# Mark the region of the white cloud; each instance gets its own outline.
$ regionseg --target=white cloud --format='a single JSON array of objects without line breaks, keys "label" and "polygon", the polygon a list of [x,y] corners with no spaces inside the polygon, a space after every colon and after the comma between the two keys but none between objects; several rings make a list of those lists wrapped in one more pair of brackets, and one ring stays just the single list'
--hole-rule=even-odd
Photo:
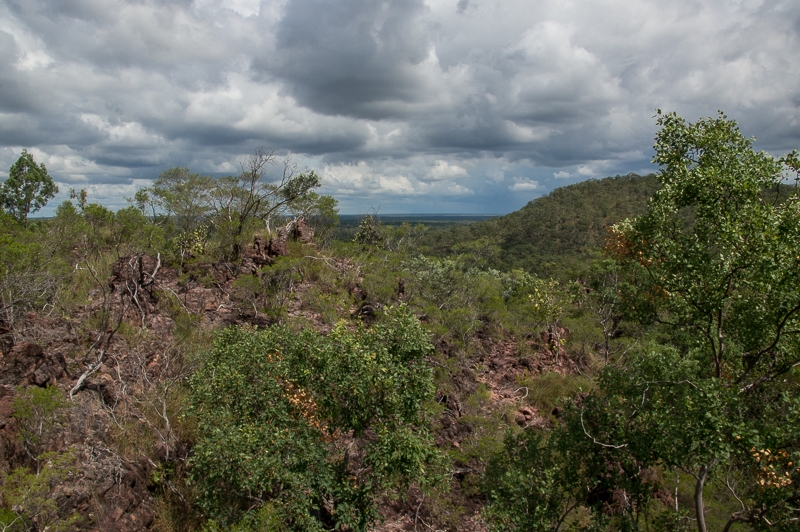
[{"label": "white cloud", "polygon": [[437,160],[433,168],[427,173],[427,180],[434,181],[449,180],[467,176],[468,174],[467,170],[460,166],[454,164],[452,165],[443,160]]},{"label": "white cloud", "polygon": [[538,190],[542,188],[541,184],[537,181],[533,180],[521,180],[508,187],[511,191],[531,191]]},{"label": "white cloud", "polygon": [[235,173],[237,159],[260,144],[328,173],[328,192],[379,205],[383,195],[402,207],[498,212],[518,208],[519,191],[547,191],[569,179],[597,177],[649,168],[655,109],[674,110],[691,121],[724,109],[748,136],[758,136],[757,148],[779,153],[800,146],[800,4],[787,0],[759,2],[624,0],[558,2],[554,0],[408,0],[400,3],[365,0],[195,0],[187,3],[152,0],[83,0],[79,2],[8,0],[0,4],[0,123],[0,165],[11,166],[21,146],[34,147],[60,182],[128,186],[136,179],[151,179],[171,165],[186,165],[198,172]]}]

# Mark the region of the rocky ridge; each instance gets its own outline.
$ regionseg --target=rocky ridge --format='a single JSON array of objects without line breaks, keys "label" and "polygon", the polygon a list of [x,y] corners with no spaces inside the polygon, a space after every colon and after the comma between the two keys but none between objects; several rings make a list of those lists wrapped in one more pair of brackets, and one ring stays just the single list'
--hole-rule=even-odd
[{"label": "rocky ridge", "polygon": [[[261,269],[287,253],[288,238],[309,244],[313,239],[313,231],[300,225],[267,239],[257,235],[241,261],[197,264],[182,268],[164,264],[159,256],[140,255],[121,258],[113,265],[110,278],[91,292],[89,302],[68,318],[54,318],[32,314],[26,317],[25,338],[16,339],[3,349],[0,361],[0,472],[5,473],[22,466],[32,467],[31,457],[20,438],[20,422],[13,415],[14,401],[26,386],[55,386],[70,398],[64,405],[58,433],[47,443],[49,451],[75,450],[76,467],[52,494],[63,514],[79,514],[80,529],[134,531],[151,530],[157,517],[154,492],[165,464],[183,464],[189,453],[189,445],[173,427],[168,413],[169,389],[191,372],[191,366],[174,339],[178,329],[186,325],[208,331],[233,324],[266,327],[275,320],[237,298],[234,283],[244,276],[260,276]],[[515,344],[486,342],[476,366],[463,368],[453,378],[455,393],[436,396],[445,409],[438,422],[437,443],[444,448],[458,448],[473,435],[471,426],[462,421],[461,399],[483,384],[491,392],[490,408],[508,411],[509,421],[522,426],[545,426],[551,413],[541,413],[521,402],[522,392],[516,384],[519,375],[550,371],[573,372],[570,360],[546,349],[534,357],[520,357]],[[420,522],[435,517],[427,514],[420,494],[412,494],[404,504],[388,503],[383,507],[386,520],[379,530],[414,530]],[[325,332],[329,327],[300,303],[309,284],[300,282],[287,304],[290,316],[303,316],[310,325]],[[363,316],[363,308],[378,308],[362,289],[357,272],[351,291],[353,316]],[[477,513],[480,500],[471,505],[475,512],[463,530],[484,530]],[[327,264],[344,272],[352,267],[346,260]],[[111,442],[126,441],[126,432],[134,439],[121,448]],[[147,433],[148,439],[132,436]],[[396,298],[404,299],[401,289]]]}]

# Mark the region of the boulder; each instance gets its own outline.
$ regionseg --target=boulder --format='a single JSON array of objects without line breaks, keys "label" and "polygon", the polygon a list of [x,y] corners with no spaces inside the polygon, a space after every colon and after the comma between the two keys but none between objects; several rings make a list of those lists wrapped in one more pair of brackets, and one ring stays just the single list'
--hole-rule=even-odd
[{"label": "boulder", "polygon": [[293,239],[307,244],[313,242],[314,236],[314,232],[313,228],[309,226],[305,220],[301,218],[296,221],[292,224],[292,235]]},{"label": "boulder", "polygon": [[24,342],[13,346],[8,354],[0,359],[0,384],[13,385],[17,386],[34,384],[42,387],[54,384],[66,374],[66,362],[63,356],[59,353],[47,356],[40,345],[28,342]]},{"label": "boulder", "polygon": [[255,234],[253,244],[245,250],[243,260],[252,262],[255,266],[259,267],[270,264],[274,261],[270,254],[270,244],[272,243],[272,239],[268,242],[259,234]]},{"label": "boulder", "polygon": [[287,256],[288,252],[286,243],[287,237],[287,232],[281,228],[275,236],[271,236],[267,246],[267,253],[270,257]]}]

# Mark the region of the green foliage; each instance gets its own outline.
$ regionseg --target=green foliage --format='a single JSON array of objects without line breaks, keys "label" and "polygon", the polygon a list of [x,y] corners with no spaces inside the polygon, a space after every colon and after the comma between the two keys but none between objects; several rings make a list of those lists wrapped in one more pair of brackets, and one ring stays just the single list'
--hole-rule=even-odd
[{"label": "green foliage", "polygon": [[483,481],[484,489],[490,503],[484,508],[484,515],[490,524],[491,530],[502,531],[548,531],[558,529],[582,495],[570,481],[576,476],[556,445],[549,444],[545,436],[535,431],[529,430],[516,435],[509,433],[506,437],[503,450],[490,463]]},{"label": "green foliage", "polygon": [[543,278],[552,277],[562,281],[567,281],[582,270],[586,261],[592,258],[604,245],[607,227],[624,219],[642,214],[647,211],[647,201],[660,186],[655,175],[641,176],[630,174],[597,180],[589,180],[553,190],[550,194],[533,200],[520,210],[491,220],[429,232],[420,239],[420,247],[423,252],[437,256],[472,255],[474,261],[482,267],[497,269],[504,272],[520,269],[535,273]]},{"label": "green foliage", "polygon": [[113,220],[114,228],[111,234],[111,243],[118,258],[150,251],[162,245],[162,239],[160,231],[150,223],[144,215],[132,205],[121,209],[114,213]]},{"label": "green foliage", "polygon": [[528,301],[531,306],[534,318],[539,326],[544,326],[553,327],[557,326],[564,311],[564,307],[566,299],[565,294],[559,287],[559,283],[553,279],[545,280],[536,278],[529,288]]},{"label": "green foliage", "polygon": [[248,513],[233,525],[226,527],[221,525],[212,519],[203,527],[202,532],[280,532],[284,530],[284,516],[276,506],[271,503],[267,503],[256,510]]},{"label": "green foliage", "polygon": [[464,273],[456,261],[448,259],[433,259],[423,256],[418,256],[404,263],[405,269],[413,280],[408,289],[411,296],[415,296],[422,300],[436,304],[441,309],[453,309],[465,307],[466,299],[470,297],[469,291],[465,290]]},{"label": "green foliage", "polygon": [[353,331],[340,322],[326,338],[307,329],[297,333],[279,326],[257,332],[245,329],[229,329],[220,334],[203,367],[192,378],[191,406],[198,423],[198,440],[192,460],[192,477],[199,491],[201,507],[222,527],[241,521],[254,508],[268,508],[269,518],[291,530],[321,530],[333,526],[365,531],[377,517],[376,498],[380,493],[399,492],[412,481],[424,486],[431,480],[431,466],[437,459],[421,414],[421,406],[433,393],[431,373],[423,361],[432,348],[426,335],[409,311],[403,307],[388,310],[386,318],[368,329],[359,324]]},{"label": "green foliage", "polygon": [[268,180],[268,171],[277,161],[273,153],[259,149],[242,163],[242,173],[237,176],[228,176],[217,179],[197,174],[184,167],[173,167],[163,172],[150,187],[138,191],[129,201],[144,215],[148,215],[154,223],[163,229],[166,237],[172,244],[177,258],[181,263],[202,253],[212,253],[218,258],[238,259],[241,251],[255,232],[264,228],[269,232],[271,223],[290,213],[306,216],[324,234],[337,221],[336,202],[332,197],[316,195],[313,190],[322,184],[315,171],[297,173],[295,166],[285,161],[282,175],[278,179]]},{"label": "green foliage", "polygon": [[365,249],[373,248],[403,253],[410,253],[415,251],[419,242],[427,232],[427,227],[420,223],[413,225],[406,221],[393,225],[386,224],[376,213],[363,216],[352,236],[352,242],[359,244]]},{"label": "green foliage", "polygon": [[289,210],[294,216],[306,220],[314,230],[315,241],[328,244],[339,221],[338,208],[337,210],[338,201],[331,196],[325,195],[320,195],[313,191],[297,196],[289,205]]},{"label": "green foliage", "polygon": [[14,334],[20,333],[18,326],[21,318],[26,312],[35,311],[53,307],[63,287],[63,283],[69,274],[69,266],[60,256],[51,254],[46,236],[41,233],[41,228],[24,226],[5,213],[0,212],[0,285],[0,326]]},{"label": "green foliage", "polygon": [[560,400],[572,400],[578,393],[590,391],[593,385],[588,379],[579,376],[565,375],[554,372],[545,372],[532,377],[525,377],[518,380],[519,386],[526,388],[528,393],[526,398],[528,402],[537,407],[541,414],[547,416]]},{"label": "green foliage", "polygon": [[578,307],[590,315],[594,324],[601,332],[603,341],[601,349],[605,363],[608,364],[612,357],[619,348],[613,340],[623,335],[623,320],[626,314],[632,314],[631,309],[626,308],[626,303],[634,289],[626,279],[622,268],[616,261],[607,258],[598,260],[592,262],[584,278],[572,283],[571,290],[573,300]]},{"label": "green foliage", "polygon": [[0,203],[5,210],[20,223],[26,223],[29,214],[39,211],[51,199],[58,193],[58,188],[48,173],[44,163],[37,164],[30,153],[24,148],[21,155],[9,170],[9,177],[5,180],[0,188]]},{"label": "green foliage", "polygon": [[18,422],[18,436],[30,457],[38,462],[38,457],[61,429],[64,421],[64,410],[67,406],[62,392],[54,386],[43,388],[31,386],[25,388],[20,388],[12,403],[12,415]]},{"label": "green foliage", "polygon": [[138,196],[135,200],[141,213],[149,209],[159,222],[173,224],[176,232],[193,232],[209,216],[211,207],[210,198],[215,183],[213,178],[193,173],[186,167],[172,167],[161,173],[150,188],[137,191]]},{"label": "green foliage", "polygon": [[71,530],[81,519],[77,513],[69,515],[60,508],[53,491],[61,483],[75,474],[76,455],[71,451],[60,453],[46,451],[63,427],[67,406],[62,392],[53,386],[45,388],[32,386],[19,389],[12,403],[12,416],[17,422],[17,436],[36,468],[32,471],[24,467],[12,470],[4,479],[0,491],[0,499],[6,506],[0,510],[0,524],[8,531],[47,530]]},{"label": "green foliage", "polygon": [[[639,530],[640,517],[650,509],[651,502],[661,486],[656,467],[660,462],[649,449],[655,433],[648,430],[639,421],[633,422],[631,414],[641,416],[636,407],[641,406],[642,390],[623,396],[621,388],[610,384],[618,379],[643,377],[639,372],[633,377],[631,368],[622,369],[609,366],[600,381],[601,390],[584,396],[577,404],[568,402],[561,421],[547,436],[530,429],[506,439],[503,451],[495,457],[487,471],[484,488],[490,500],[485,513],[495,530],[556,530],[565,522],[573,521],[572,528],[578,530]],[[675,365],[663,366],[664,362],[676,362],[653,356],[641,358],[651,371],[661,367],[665,372],[677,371]],[[583,524],[576,518],[583,509],[591,517]],[[655,401],[667,413],[674,403]],[[672,427],[681,424],[676,415]]]},{"label": "green foliage", "polygon": [[236,300],[253,307],[256,312],[264,312],[272,318],[281,319],[286,311],[286,305],[293,292],[296,285],[304,280],[303,260],[290,257],[280,257],[274,264],[264,267],[257,276],[243,276],[234,281],[232,294]]},{"label": "green foliage", "polygon": [[376,215],[365,215],[362,219],[359,225],[352,242],[366,246],[373,246],[382,247],[385,241],[385,237],[382,230],[382,225]]},{"label": "green foliage", "polygon": [[783,202],[767,202],[762,190],[777,187],[784,178],[782,162],[752,150],[750,141],[742,136],[735,123],[721,116],[690,124],[673,114],[660,116],[655,159],[663,168],[659,177],[664,186],[655,196],[648,215],[614,226],[614,253],[631,268],[638,291],[634,304],[644,320],[675,324],[674,330],[686,335],[684,349],[703,351],[708,373],[745,389],[776,378],[800,361],[800,353],[793,335],[783,333],[797,328],[800,296],[800,197],[795,193]]},{"label": "green foliage", "polygon": [[495,240],[487,235],[478,239],[456,244],[452,246],[452,252],[458,256],[460,262],[469,268],[484,269],[489,269],[495,267],[500,262],[502,254],[502,250]]},{"label": "green foliage", "polygon": [[[797,516],[790,502],[798,496],[796,484],[800,476],[800,471],[792,465],[800,456],[795,436],[800,430],[798,414],[800,397],[782,390],[761,393],[755,405],[750,397],[716,379],[703,379],[700,361],[682,356],[673,348],[653,347],[635,356],[627,367],[608,366],[597,382],[601,393],[591,395],[568,415],[565,432],[577,438],[584,432],[584,445],[587,455],[599,456],[607,462],[620,463],[624,471],[652,468],[677,468],[703,480],[698,495],[702,496],[703,484],[710,481],[718,470],[727,492],[741,500],[740,508],[729,514],[717,515],[717,521],[724,524],[727,520],[756,523],[765,518],[773,523],[789,523]],[[626,489],[629,494],[638,493],[641,509],[656,491],[623,476],[604,483],[607,490]],[[600,471],[598,464],[584,466],[587,471]]]},{"label": "green foliage", "polygon": [[70,514],[60,508],[53,492],[58,485],[75,475],[76,471],[75,465],[76,459],[74,452],[46,453],[40,457],[42,466],[38,472],[32,472],[25,468],[17,468],[4,477],[0,493],[0,498],[7,507],[0,507],[0,526],[7,532],[42,530],[53,531],[64,531],[75,530],[83,519],[77,512]]},{"label": "green foliage", "polygon": [[[552,505],[564,511],[563,493],[575,494],[572,504],[589,509],[596,523],[607,517],[607,527],[636,531],[645,524],[639,519],[653,509],[664,529],[684,529],[687,523],[682,511],[657,510],[656,495],[663,486],[659,471],[680,470],[694,477],[693,516],[697,530],[706,531],[706,514],[725,530],[740,522],[754,529],[792,529],[798,518],[798,445],[800,397],[795,380],[787,377],[800,361],[796,334],[800,309],[800,197],[782,192],[779,183],[799,170],[795,153],[779,160],[752,150],[751,144],[724,115],[690,124],[674,114],[659,115],[654,159],[662,168],[658,178],[662,186],[653,199],[646,215],[614,225],[608,248],[619,264],[601,263],[577,292],[579,304],[595,313],[608,342],[618,315],[627,314],[650,324],[661,343],[632,351],[622,365],[609,365],[599,374],[595,389],[568,408],[548,439],[528,444],[533,435],[509,440],[487,487],[506,497],[493,496],[487,513],[498,528],[554,528]],[[735,508],[718,502],[710,511],[703,500],[707,485],[721,484]],[[533,507],[521,507],[513,495],[530,488]],[[555,466],[557,483],[537,490],[540,482],[546,482]],[[548,518],[535,522],[525,521],[542,514]]]},{"label": "green foliage", "polygon": [[[800,198],[796,192],[781,200],[769,201],[763,192],[771,188],[778,190],[783,179],[799,170],[795,152],[780,160],[752,149],[752,141],[741,134],[736,124],[722,114],[692,124],[673,114],[659,114],[654,160],[662,167],[659,178],[664,187],[655,195],[647,215],[615,226],[612,250],[629,269],[637,292],[632,302],[642,319],[656,323],[684,356],[681,367],[691,364],[684,375],[669,380],[687,383],[676,397],[661,386],[651,387],[654,398],[669,404],[680,400],[687,408],[657,419],[658,433],[650,444],[658,459],[689,471],[697,477],[696,504],[699,530],[704,531],[702,494],[705,481],[721,469],[747,477],[749,451],[763,449],[793,453],[797,443],[774,434],[773,423],[792,426],[798,396],[796,386],[784,391],[780,379],[800,362],[800,350],[793,332],[800,324]],[[746,521],[757,527],[798,516],[788,503],[798,495],[794,487],[773,485],[775,493],[768,503],[755,496],[730,518],[731,522]],[[752,477],[740,490],[753,485]]]},{"label": "green foliage", "polygon": [[84,195],[77,206],[68,200],[62,203],[56,210],[56,215],[48,226],[48,236],[53,248],[62,255],[70,255],[71,260],[88,261],[96,261],[111,251],[118,258],[139,253],[151,252],[155,248],[163,248],[164,240],[164,232],[162,228],[151,223],[137,208],[130,206],[115,212],[97,203],[87,203]]},{"label": "green foliage", "polygon": [[434,259],[419,255],[403,263],[403,267],[408,277],[406,292],[411,303],[425,314],[434,331],[440,336],[449,337],[465,345],[469,336],[478,327],[481,320],[489,321],[492,315],[503,310],[500,281],[496,275],[472,269],[465,271],[457,261],[449,259]]},{"label": "green foliage", "polygon": [[242,173],[236,177],[228,177],[217,180],[211,194],[212,215],[209,221],[213,226],[216,239],[224,246],[229,246],[228,258],[238,259],[244,244],[243,239],[248,239],[256,227],[260,226],[269,229],[271,222],[287,212],[292,204],[298,201],[322,184],[315,171],[296,173],[296,167],[285,161],[282,177],[272,182],[267,181],[267,169],[276,163],[274,154],[259,149],[242,164]]}]

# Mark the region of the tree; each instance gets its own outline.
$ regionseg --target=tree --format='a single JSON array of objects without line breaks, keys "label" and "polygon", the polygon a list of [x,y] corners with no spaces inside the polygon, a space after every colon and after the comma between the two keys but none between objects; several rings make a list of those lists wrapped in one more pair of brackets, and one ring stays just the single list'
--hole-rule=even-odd
[{"label": "tree", "polygon": [[275,154],[259,148],[247,159],[241,163],[242,173],[237,177],[232,176],[218,180],[215,188],[211,195],[211,202],[214,215],[211,220],[220,237],[231,244],[231,258],[238,258],[242,248],[241,238],[251,221],[260,221],[269,233],[271,221],[285,212],[293,202],[297,201],[322,184],[315,171],[297,173],[297,168],[288,160],[284,161],[282,174],[279,179],[270,182],[266,180],[269,167],[278,163]]},{"label": "tree", "polygon": [[5,475],[0,486],[0,499],[7,507],[0,506],[0,529],[4,532],[26,532],[34,530],[43,530],[59,532],[79,529],[84,520],[77,510],[60,507],[57,492],[59,486],[77,475],[76,454],[72,448],[62,453],[49,452],[39,456],[42,466],[40,470],[33,472],[24,467],[16,468]]},{"label": "tree", "polygon": [[37,475],[39,472],[39,456],[52,441],[64,423],[64,416],[63,411],[66,405],[61,391],[54,386],[42,388],[32,386],[19,390],[19,394],[12,403],[13,415],[19,425],[18,437],[31,460],[37,464]]},{"label": "tree", "polygon": [[800,439],[800,398],[797,369],[800,365],[800,199],[797,188],[785,189],[784,180],[796,176],[800,165],[796,151],[780,159],[752,150],[752,144],[724,114],[691,124],[674,114],[659,114],[654,161],[662,167],[658,176],[663,187],[653,196],[647,214],[617,224],[611,230],[608,251],[619,263],[631,293],[619,306],[651,327],[658,342],[632,352],[625,366],[608,365],[599,376],[596,389],[569,408],[551,440],[574,449],[572,464],[593,482],[584,504],[598,514],[604,511],[598,500],[612,501],[620,493],[627,528],[635,529],[657,491],[650,481],[661,473],[678,470],[694,478],[693,506],[698,532],[707,531],[704,491],[712,481],[739,507],[723,516],[719,508],[714,511],[718,527],[726,532],[738,522],[757,530],[795,530],[800,519]]},{"label": "tree", "polygon": [[301,218],[307,221],[314,230],[315,240],[325,242],[332,237],[334,228],[339,224],[339,218],[337,206],[339,201],[328,195],[320,195],[315,192],[311,191],[293,201],[289,205],[289,209],[292,215],[299,220]]},{"label": "tree", "polygon": [[9,176],[0,189],[0,202],[5,210],[21,223],[25,223],[30,214],[39,210],[58,193],[58,188],[48,173],[44,164],[37,164],[30,153],[24,148],[21,155],[9,170]]},{"label": "tree", "polygon": [[303,201],[322,183],[314,171],[299,173],[290,161],[284,161],[282,175],[274,181],[267,180],[269,167],[278,163],[275,154],[259,148],[247,159],[241,162],[242,173],[238,176],[227,176],[218,179],[193,173],[186,167],[173,167],[163,172],[150,187],[138,190],[130,201],[144,214],[148,214],[157,222],[176,233],[178,241],[192,240],[200,233],[212,234],[232,260],[238,258],[248,231],[264,226],[269,233],[271,221],[288,213],[306,210],[324,223],[332,223],[335,216],[335,200],[327,196],[310,196],[308,201]]},{"label": "tree", "polygon": [[56,490],[59,485],[77,473],[75,449],[58,452],[45,452],[47,448],[52,448],[55,440],[66,422],[67,406],[61,391],[54,386],[43,388],[31,386],[17,389],[17,394],[12,403],[12,416],[18,424],[18,439],[34,465],[33,471],[23,466],[0,474],[0,530],[7,531],[49,530],[60,531],[74,530],[81,520],[76,510],[64,508],[59,502]]},{"label": "tree", "polygon": [[[652,385],[653,399],[679,385],[687,392],[702,390],[696,401],[705,406],[685,413],[719,419],[719,429],[687,433],[683,451],[668,460],[696,477],[695,504],[699,532],[705,532],[703,488],[714,471],[732,467],[736,460],[769,441],[767,430],[778,414],[786,424],[792,421],[788,410],[778,408],[784,397],[793,405],[797,400],[797,385],[786,387],[785,376],[800,364],[800,260],[800,197],[795,190],[783,199],[780,194],[781,183],[800,168],[796,151],[780,160],[752,149],[752,140],[743,137],[736,124],[723,114],[691,124],[674,114],[659,114],[654,161],[662,167],[658,178],[664,187],[654,195],[648,214],[614,226],[612,252],[629,268],[639,296],[632,302],[642,317],[664,331],[685,359],[694,361],[693,372],[683,377],[691,389],[678,381]],[[732,521],[775,521],[774,515],[798,493],[793,488],[761,510],[750,508],[730,517]],[[773,440],[767,450],[797,452],[797,442]],[[741,420],[726,406],[737,404],[747,415]],[[666,431],[663,436],[673,438],[676,434]]]},{"label": "tree", "polygon": [[483,514],[488,520],[493,531],[541,531],[558,530],[583,497],[587,482],[582,482],[566,456],[542,432],[527,430],[517,434],[507,434],[503,450],[490,461],[482,481],[489,500]]},{"label": "tree", "polygon": [[23,316],[30,311],[39,312],[46,308],[52,308],[57,301],[65,280],[69,277],[71,269],[69,264],[58,255],[54,254],[46,239],[36,227],[30,227],[15,223],[13,218],[7,213],[0,211],[0,278],[0,339],[7,334],[15,335],[25,333],[21,326],[24,322]]},{"label": "tree", "polygon": [[623,278],[623,273],[618,263],[612,259],[607,258],[600,260],[594,261],[585,275],[585,280],[579,280],[573,286],[573,296],[578,305],[588,311],[593,317],[603,336],[603,343],[601,347],[605,364],[609,363],[612,352],[611,341],[622,334],[621,325],[623,318],[623,299],[628,287]]},{"label": "tree", "polygon": [[210,213],[210,195],[215,185],[214,179],[209,176],[203,176],[191,172],[187,167],[173,167],[161,173],[149,189],[140,189],[135,199],[143,212],[148,201],[153,202],[163,215],[165,220],[173,223],[179,232],[192,231],[205,221]]},{"label": "tree", "polygon": [[431,478],[431,465],[438,459],[420,407],[433,396],[432,373],[423,360],[432,350],[430,340],[413,315],[404,307],[389,309],[383,320],[366,329],[361,323],[352,329],[342,321],[326,337],[307,329],[299,332],[278,326],[262,330],[229,328],[217,337],[214,349],[191,380],[191,412],[197,417],[198,439],[191,460],[192,477],[197,487],[202,508],[221,526],[243,523],[266,511],[279,530],[367,530],[377,517],[377,495],[400,492],[413,481],[424,487]]}]

